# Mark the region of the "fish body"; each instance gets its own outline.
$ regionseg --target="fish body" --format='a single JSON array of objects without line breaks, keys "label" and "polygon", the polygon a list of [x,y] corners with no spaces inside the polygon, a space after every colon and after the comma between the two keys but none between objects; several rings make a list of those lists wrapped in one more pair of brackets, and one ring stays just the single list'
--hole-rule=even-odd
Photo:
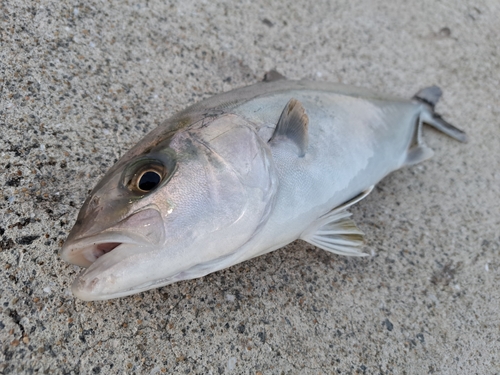
[{"label": "fish body", "polygon": [[461,141],[465,141],[465,135],[434,113],[434,106],[442,93],[436,86],[422,90],[411,101],[395,98],[355,87],[325,83],[274,79],[211,97],[184,110],[154,130],[119,160],[95,187],[81,209],[77,221],[62,250],[62,257],[69,262],[88,268],[80,274],[73,285],[73,294],[84,300],[116,298],[187,279],[196,278],[277,249],[299,238],[319,247],[337,254],[361,256],[362,233],[349,218],[348,207],[366,196],[383,177],[403,166],[417,163],[433,155],[421,139],[421,127],[426,123]]}]

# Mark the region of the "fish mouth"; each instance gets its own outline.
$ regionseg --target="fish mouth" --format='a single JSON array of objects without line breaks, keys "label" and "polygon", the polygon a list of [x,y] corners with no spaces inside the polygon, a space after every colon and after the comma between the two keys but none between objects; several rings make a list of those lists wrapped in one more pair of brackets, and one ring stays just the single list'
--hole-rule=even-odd
[{"label": "fish mouth", "polygon": [[96,258],[98,258],[106,253],[110,252],[111,251],[122,244],[123,243],[117,242],[111,242],[107,243],[101,243],[97,245],[95,245],[94,251],[93,251]]},{"label": "fish mouth", "polygon": [[[131,294],[138,283],[136,279],[145,279],[147,283],[151,278],[151,268],[147,260],[151,258],[155,259],[165,240],[165,233],[161,213],[152,206],[132,214],[114,224],[108,225],[105,220],[94,220],[90,217],[79,221],[74,226],[60,252],[61,258],[67,262],[85,268],[76,278],[72,286],[72,291],[75,296],[83,300],[101,300]],[[127,270],[139,270],[131,275]],[[108,218],[109,223],[113,221]]]},{"label": "fish mouth", "polygon": [[[90,227],[84,223],[77,221],[60,252],[61,258],[70,263],[85,268],[89,267],[107,254],[113,254],[114,259],[118,261],[120,257],[116,253],[124,252],[123,256],[126,256],[131,247],[138,249],[142,249],[145,247],[157,246],[165,239],[164,230],[160,212],[152,207],[147,208],[132,214],[115,224],[107,228],[102,221],[86,219],[88,223],[93,223]],[[105,227],[99,232],[95,233],[94,227]]]},{"label": "fish mouth", "polygon": [[64,245],[61,251],[61,258],[67,262],[78,266],[86,268],[90,266],[100,258],[109,253],[119,251],[122,246],[127,244],[141,246],[144,242],[120,233],[110,233],[97,236],[93,236],[89,238],[83,238],[77,241],[68,241]]}]

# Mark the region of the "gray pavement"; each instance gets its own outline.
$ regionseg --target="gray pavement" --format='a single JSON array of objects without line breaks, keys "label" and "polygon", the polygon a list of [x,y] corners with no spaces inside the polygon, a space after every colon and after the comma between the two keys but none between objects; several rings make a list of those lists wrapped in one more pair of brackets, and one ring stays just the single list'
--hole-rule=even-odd
[{"label": "gray pavement", "polygon": [[[0,373],[7,374],[492,374],[500,373],[500,29],[500,4],[497,0],[387,1],[196,1],[182,2],[159,1],[0,1]],[[466,146],[428,128],[425,132],[426,143],[435,150],[435,156],[425,163],[393,173],[379,184],[372,194],[353,209],[355,220],[367,234],[366,259],[337,257],[299,241],[275,252],[200,279],[188,281],[122,299],[89,303],[74,299],[69,288],[79,269],[61,261],[57,254],[89,190],[121,154],[170,115],[192,103],[211,95],[258,81],[272,67],[293,79],[304,78],[354,84],[406,97],[433,83],[445,91],[437,111],[468,133],[470,141]]]}]

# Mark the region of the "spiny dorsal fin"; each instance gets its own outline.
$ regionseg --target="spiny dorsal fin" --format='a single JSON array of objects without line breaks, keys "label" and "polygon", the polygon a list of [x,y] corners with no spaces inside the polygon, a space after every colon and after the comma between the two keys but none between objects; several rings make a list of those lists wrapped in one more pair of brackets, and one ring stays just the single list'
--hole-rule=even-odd
[{"label": "spiny dorsal fin", "polygon": [[269,142],[277,141],[281,138],[287,138],[293,141],[299,147],[299,157],[304,157],[308,144],[308,126],[309,120],[304,108],[298,100],[292,98],[285,107],[280,117],[272,137]]},{"label": "spiny dorsal fin", "polygon": [[370,188],[362,192],[357,196],[341,205],[315,221],[301,234],[300,238],[305,241],[324,250],[340,255],[353,256],[367,256],[368,254],[361,252],[359,248],[364,244],[364,234],[356,225],[353,220],[350,219],[351,213],[347,211],[349,207],[364,198],[373,190],[373,185]]},{"label": "spiny dorsal fin", "polygon": [[286,80],[286,77],[281,74],[275,70],[274,69],[265,73],[263,80],[263,82],[271,82],[281,80]]}]

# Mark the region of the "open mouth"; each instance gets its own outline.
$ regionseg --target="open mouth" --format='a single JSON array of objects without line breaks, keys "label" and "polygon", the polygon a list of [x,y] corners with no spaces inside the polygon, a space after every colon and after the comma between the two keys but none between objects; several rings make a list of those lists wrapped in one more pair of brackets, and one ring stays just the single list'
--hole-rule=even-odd
[{"label": "open mouth", "polygon": [[94,246],[95,247],[94,252],[95,257],[98,258],[103,255],[111,251],[120,245],[122,244],[118,242],[111,242],[109,243],[101,243]]},{"label": "open mouth", "polygon": [[[72,285],[73,294],[79,298],[87,301],[114,298],[136,293],[139,286],[143,290],[150,289],[156,280],[150,267],[151,263],[147,261],[151,257],[156,259],[157,246],[137,238],[131,238],[116,232],[89,238],[85,238],[74,241],[68,241],[62,249],[61,256],[65,261],[85,268],[79,273]],[[146,258],[146,264],[141,264]],[[136,273],[135,267],[139,267]]]},{"label": "open mouth", "polygon": [[93,246],[92,253],[93,257],[95,257],[94,261],[103,255],[110,252],[123,243],[115,242],[111,242],[107,243],[101,243]]},{"label": "open mouth", "polygon": [[68,247],[64,246],[61,254],[62,258],[68,262],[77,265],[81,267],[88,267],[98,259],[104,255],[114,250],[124,243],[120,242],[103,242],[101,243],[96,243],[85,246],[79,247],[73,247],[75,246]]},{"label": "open mouth", "polygon": [[[160,213],[155,209],[144,209],[132,215],[131,215],[109,228],[105,229],[99,233],[95,234],[95,228],[91,226],[80,223],[75,224],[60,252],[62,259],[70,263],[78,266],[87,268],[101,258],[108,254],[116,260],[123,258],[133,253],[131,249],[135,249],[136,252],[144,251],[144,247],[149,247],[156,244],[161,243],[164,237],[163,225]],[[95,226],[100,223],[95,221]],[[105,224],[101,225],[105,228]]]}]

